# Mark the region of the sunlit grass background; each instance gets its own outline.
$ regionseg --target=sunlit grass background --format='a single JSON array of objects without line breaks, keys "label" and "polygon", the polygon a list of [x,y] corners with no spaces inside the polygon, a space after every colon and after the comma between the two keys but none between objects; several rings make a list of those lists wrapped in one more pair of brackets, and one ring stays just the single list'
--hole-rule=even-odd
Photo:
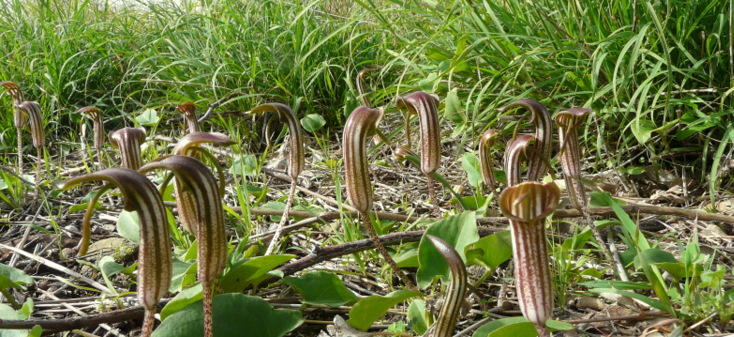
[{"label": "sunlit grass background", "polygon": [[[292,104],[303,101],[299,114],[316,113],[323,115],[330,127],[341,128],[346,114],[359,104],[353,83],[357,71],[372,66],[382,67],[371,84],[375,89],[374,102],[390,106],[397,95],[418,89],[435,92],[460,104],[458,109],[450,108],[443,122],[455,125],[455,135],[465,141],[490,126],[498,127],[497,108],[520,97],[532,97],[546,104],[552,113],[575,106],[591,106],[598,117],[586,127],[584,137],[587,155],[594,157],[598,170],[623,164],[630,166],[679,162],[685,153],[697,153],[685,167],[696,179],[716,178],[720,159],[731,153],[733,133],[731,88],[733,76],[731,1],[644,0],[560,1],[466,1],[309,0],[301,1],[132,1],[133,7],[104,1],[8,0],[0,8],[1,79],[17,81],[26,91],[26,98],[41,101],[52,137],[72,139],[79,117],[71,112],[82,106],[95,105],[105,112],[106,129],[134,124],[133,117],[149,107],[171,113],[174,105],[189,99],[201,107],[231,93],[241,93],[223,105],[221,109],[245,111],[261,102],[273,100]],[[15,141],[8,102],[0,118],[0,136],[5,152],[12,152]]]}]

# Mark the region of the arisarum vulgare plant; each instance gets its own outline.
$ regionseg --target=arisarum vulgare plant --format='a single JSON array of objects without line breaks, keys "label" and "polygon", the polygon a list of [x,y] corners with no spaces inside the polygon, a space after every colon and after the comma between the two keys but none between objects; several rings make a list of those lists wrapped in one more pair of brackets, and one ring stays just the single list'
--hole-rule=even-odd
[{"label": "arisarum vulgare plant", "polygon": [[498,186],[494,171],[494,162],[491,149],[494,144],[499,133],[493,129],[489,129],[484,132],[479,141],[479,147],[480,169],[483,182],[487,188],[491,193],[495,193]]},{"label": "arisarum vulgare plant", "polygon": [[146,131],[143,127],[135,128],[128,128],[130,127],[113,131],[109,136],[110,142],[114,148],[119,149],[122,163],[122,167],[134,170],[139,169],[142,165],[141,145],[146,140]]},{"label": "arisarum vulgare plant", "polygon": [[521,181],[521,174],[522,162],[528,160],[527,152],[532,143],[535,142],[535,137],[531,135],[520,135],[508,143],[506,149],[504,161],[504,167],[506,175],[507,187],[518,185]]},{"label": "arisarum vulgare plant", "polygon": [[196,225],[188,225],[197,229],[196,235],[198,242],[197,250],[198,256],[198,265],[197,276],[202,285],[203,293],[204,317],[204,331],[206,337],[213,337],[212,304],[213,294],[211,285],[225,267],[227,255],[227,239],[225,234],[223,209],[221,199],[216,180],[210,169],[200,161],[190,156],[172,155],[155,160],[141,167],[139,171],[143,173],[156,169],[167,169],[174,173],[178,186],[177,197],[181,198],[185,196],[193,203],[185,204],[181,207],[192,207],[185,209],[179,208],[179,212],[189,214],[186,221],[195,221]]},{"label": "arisarum vulgare plant", "polygon": [[140,242],[138,259],[137,280],[138,286],[137,297],[145,309],[144,319],[141,336],[150,336],[153,330],[154,318],[160,298],[168,292],[172,276],[172,269],[171,246],[168,228],[167,216],[162,199],[155,186],[143,175],[137,171],[121,168],[108,169],[78,177],[56,184],[59,189],[68,189],[85,182],[98,181],[104,181],[119,188],[124,196],[124,208],[128,211],[136,211],[140,220]]},{"label": "arisarum vulgare plant", "polygon": [[186,126],[188,130],[188,133],[191,133],[200,131],[199,123],[197,119],[196,112],[196,107],[193,102],[187,101],[180,105],[177,110],[184,118],[186,122]]},{"label": "arisarum vulgare plant", "polygon": [[463,302],[466,291],[467,283],[467,271],[464,263],[457,251],[448,243],[442,239],[432,235],[426,235],[426,239],[428,239],[447,262],[451,271],[451,281],[447,287],[444,301],[435,324],[423,335],[427,337],[451,337],[453,333],[456,323],[459,319],[461,306]]},{"label": "arisarum vulgare plant", "polygon": [[22,93],[17,83],[10,81],[2,81],[0,83],[6,91],[11,95],[13,103],[13,118],[17,133],[17,138],[18,166],[18,176],[22,176],[23,167],[22,144],[22,130],[25,125],[25,118],[19,107],[20,104],[24,101]]},{"label": "arisarum vulgare plant", "polygon": [[45,134],[44,125],[39,103],[34,101],[25,101],[18,106],[28,120],[28,124],[31,132],[33,144],[37,151],[36,175],[34,185],[34,196],[37,197],[39,188],[40,178],[41,164],[43,156],[43,148],[45,144]]},{"label": "arisarum vulgare plant", "polygon": [[580,174],[581,170],[580,159],[581,154],[577,131],[577,128],[585,122],[587,116],[592,110],[588,108],[574,108],[560,112],[556,115],[555,120],[559,127],[559,138],[560,150],[559,154],[568,193],[570,201],[574,208],[581,210],[585,208],[587,204],[585,191],[583,185],[580,181]]},{"label": "arisarum vulgare plant", "polygon": [[95,148],[98,162],[98,166],[101,170],[102,166],[102,157],[101,153],[105,135],[103,128],[102,119],[99,109],[95,107],[91,106],[87,106],[79,109],[76,112],[82,115],[91,119],[93,123],[93,144]]},{"label": "arisarum vulgare plant", "polygon": [[581,168],[581,154],[577,130],[586,120],[591,108],[572,108],[565,111],[560,112],[555,116],[555,120],[559,127],[559,142],[560,150],[559,155],[566,185],[566,190],[568,194],[571,205],[583,215],[596,240],[605,256],[614,264],[613,258],[607,247],[601,234],[594,224],[587,210],[587,202],[584,187],[580,180]]},{"label": "arisarum vulgare plant", "polygon": [[528,171],[527,176],[529,181],[539,181],[548,171],[548,163],[552,149],[552,138],[553,134],[551,117],[547,109],[542,104],[535,100],[531,99],[520,99],[500,109],[503,112],[518,108],[523,108],[531,111],[531,122],[536,126],[535,141],[535,145],[528,157]]},{"label": "arisarum vulgare plant", "polygon": [[406,116],[406,123],[405,130],[409,149],[410,145],[409,121],[412,114],[417,114],[419,119],[421,147],[420,153],[421,163],[421,171],[427,177],[429,194],[433,204],[433,212],[435,216],[439,215],[439,206],[435,191],[433,173],[440,167],[441,152],[439,120],[437,106],[438,100],[435,96],[419,91],[398,99],[398,108],[405,108],[409,111]]},{"label": "arisarum vulgare plant", "polygon": [[[220,196],[224,194],[224,176],[221,168],[215,158],[200,146],[204,144],[212,144],[221,146],[225,146],[235,144],[234,141],[225,135],[220,133],[192,132],[180,139],[175,146],[172,154],[193,157],[200,154],[204,157],[208,157],[214,165],[218,168],[220,184],[219,192]],[[174,181],[174,190],[176,194],[176,202],[182,226],[186,231],[195,235],[198,233],[198,225],[196,209],[196,202],[191,193],[186,193],[181,181],[177,177]],[[168,184],[165,181],[163,185]]]},{"label": "arisarum vulgare plant", "polygon": [[369,214],[373,207],[373,197],[372,186],[368,169],[368,164],[366,144],[368,139],[378,133],[376,124],[382,117],[383,111],[360,106],[351,113],[346,122],[344,129],[342,146],[344,154],[346,188],[348,199],[354,208],[358,210],[365,223],[366,228],[377,249],[406,286],[411,289],[416,289],[414,284],[401,270],[389,254],[377,235]]},{"label": "arisarum vulgare plant", "polygon": [[551,279],[551,265],[548,254],[547,239],[545,227],[545,218],[554,212],[559,202],[560,191],[554,183],[543,184],[536,182],[524,182],[507,188],[501,193],[499,201],[501,211],[510,221],[512,233],[512,242],[516,288],[519,306],[524,316],[535,325],[540,337],[551,336],[545,326],[545,322],[552,316],[553,302],[553,287]]},{"label": "arisarum vulgare plant", "polygon": [[288,174],[291,178],[291,184],[290,189],[283,214],[280,222],[272,239],[266,250],[265,255],[271,254],[279,240],[284,226],[287,220],[296,190],[298,176],[305,166],[305,158],[303,138],[298,119],[293,111],[289,106],[279,103],[264,103],[252,109],[250,113],[257,114],[264,114],[268,112],[276,112],[281,122],[287,124],[290,132],[289,147]]},{"label": "arisarum vulgare plant", "polygon": [[359,97],[358,98],[361,104],[366,107],[372,108],[371,100],[370,95],[367,91],[367,86],[366,79],[367,75],[374,72],[378,70],[377,68],[368,68],[360,71],[357,76],[356,83],[356,89],[358,93]]}]

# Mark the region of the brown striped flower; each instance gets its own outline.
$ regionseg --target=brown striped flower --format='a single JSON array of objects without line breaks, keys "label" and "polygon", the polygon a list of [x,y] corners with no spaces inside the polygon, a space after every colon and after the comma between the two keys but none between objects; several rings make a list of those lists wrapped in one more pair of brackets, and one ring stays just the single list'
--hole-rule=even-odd
[{"label": "brown striped flower", "polygon": [[459,319],[461,306],[463,302],[467,284],[467,271],[464,263],[457,251],[449,244],[440,238],[430,235],[425,236],[434,246],[446,261],[449,265],[451,272],[451,281],[447,287],[445,299],[438,316],[435,325],[431,327],[432,333],[426,333],[425,336],[438,337],[448,337],[452,336],[456,324]]},{"label": "brown striped flower", "polygon": [[123,168],[112,168],[78,177],[56,184],[59,189],[69,189],[81,183],[95,181],[104,181],[119,188],[124,196],[124,210],[137,212],[140,220],[140,241],[137,272],[138,290],[138,299],[145,308],[145,316],[141,335],[146,337],[151,335],[153,329],[154,317],[159,299],[169,291],[172,275],[172,269],[171,246],[168,228],[167,216],[162,199],[155,187],[145,176],[136,171]]},{"label": "brown striped flower", "polygon": [[535,143],[534,150],[529,154],[528,161],[528,180],[533,181],[539,181],[548,171],[548,162],[550,158],[552,149],[552,139],[553,133],[551,121],[551,117],[547,109],[542,104],[535,100],[531,99],[520,99],[500,109],[503,112],[518,108],[523,108],[531,111],[531,122],[536,125]]},{"label": "brown striped flower", "polygon": [[104,133],[101,114],[99,109],[95,107],[91,106],[87,106],[79,109],[76,112],[86,117],[90,118],[93,122],[93,141],[95,149],[97,153],[98,164],[100,169],[102,166],[102,160],[101,153],[104,142],[105,133]]},{"label": "brown striped flower", "polygon": [[358,98],[361,104],[366,107],[372,108],[371,100],[370,99],[370,95],[367,91],[367,86],[365,78],[370,74],[378,70],[377,68],[369,68],[361,70],[358,74],[356,82],[356,87],[358,94]]},{"label": "brown striped flower", "polygon": [[505,160],[504,170],[506,174],[507,186],[513,186],[519,184],[521,180],[521,174],[522,162],[527,160],[527,150],[531,143],[535,142],[535,137],[531,135],[521,135],[510,141],[507,145],[504,161]]},{"label": "brown striped flower", "polygon": [[305,153],[302,132],[297,117],[291,108],[285,104],[277,103],[266,103],[258,106],[252,109],[251,113],[258,114],[264,114],[268,112],[273,112],[277,114],[281,122],[287,124],[290,132],[288,169],[288,173],[291,178],[291,187],[281,220],[266,250],[265,255],[271,254],[280,238],[284,226],[287,221],[289,212],[293,202],[297,185],[297,179],[300,173],[305,168]]},{"label": "brown striped flower", "polygon": [[404,97],[398,98],[398,108],[405,108],[409,111],[406,116],[406,138],[410,148],[409,122],[411,114],[417,114],[419,119],[421,147],[420,151],[421,165],[421,171],[426,175],[428,182],[429,194],[432,200],[434,208],[434,214],[438,216],[439,210],[438,201],[435,194],[433,174],[440,166],[441,152],[439,120],[437,107],[438,99],[436,96],[419,91]]},{"label": "brown striped flower", "polygon": [[177,110],[185,119],[189,134],[190,133],[196,132],[200,131],[199,123],[197,119],[196,112],[196,107],[193,102],[187,101],[180,105]]},{"label": "brown striped flower", "polygon": [[491,149],[499,133],[493,129],[487,129],[482,136],[479,141],[480,170],[482,175],[483,182],[491,193],[495,193],[498,186],[494,172],[494,161],[492,156]]},{"label": "brown striped flower", "polygon": [[510,220],[512,232],[512,241],[515,272],[515,278],[518,301],[524,316],[535,325],[540,336],[550,336],[545,327],[545,322],[552,316],[553,302],[553,288],[551,280],[551,264],[548,256],[547,237],[545,227],[545,218],[554,212],[559,202],[560,192],[557,186],[553,183],[543,184],[536,182],[526,182],[513,186],[507,187],[501,194],[499,199],[501,212]]},{"label": "brown striped flower", "polygon": [[560,159],[568,192],[572,205],[577,209],[585,208],[587,203],[584,188],[579,180],[581,168],[580,159],[581,155],[577,132],[577,128],[584,123],[591,109],[587,108],[573,108],[556,114],[555,120],[559,127]]},{"label": "brown striped flower", "polygon": [[34,101],[23,101],[18,107],[27,118],[32,137],[33,144],[37,151],[36,175],[35,180],[34,194],[37,198],[38,192],[38,187],[40,183],[40,178],[41,164],[43,156],[43,149],[45,142],[45,133],[43,119],[39,103]]},{"label": "brown striped flower", "polygon": [[[198,242],[197,250],[198,254],[198,271],[197,275],[202,285],[203,292],[205,337],[212,337],[212,283],[219,275],[224,268],[227,256],[227,239],[225,234],[223,209],[216,179],[209,168],[197,159],[188,156],[172,155],[151,162],[140,168],[140,172],[144,173],[156,169],[166,169],[173,172],[179,185],[178,197],[185,195],[194,202],[182,207],[194,207],[185,211],[194,215],[191,219],[197,223],[194,227],[198,229],[196,235]],[[179,212],[184,211],[180,207]]]},{"label": "brown striped flower", "polygon": [[[219,173],[220,186],[219,191],[220,196],[224,194],[224,176],[222,170],[217,161],[212,155],[201,147],[204,144],[212,144],[221,146],[225,146],[235,144],[235,142],[225,135],[220,133],[194,132],[185,136],[178,141],[173,150],[173,155],[191,156],[201,154],[205,157],[207,157],[217,166]],[[177,208],[182,225],[185,230],[195,235],[198,231],[197,224],[198,224],[196,212],[192,211],[196,209],[196,203],[191,194],[182,192],[183,187],[177,177],[174,181],[174,189],[176,197]]]},{"label": "brown striped flower", "polygon": [[366,144],[368,139],[377,133],[376,124],[382,117],[384,111],[371,109],[361,105],[351,113],[346,122],[344,129],[342,146],[343,146],[345,170],[345,179],[348,199],[354,208],[358,210],[366,223],[365,226],[376,247],[393,270],[410,289],[415,289],[413,282],[404,275],[378,238],[369,215],[373,205],[373,197],[372,186],[369,174]]},{"label": "brown striped flower", "polygon": [[13,110],[14,122],[17,132],[17,141],[18,163],[18,176],[22,176],[22,164],[23,160],[22,153],[22,129],[25,125],[25,118],[19,106],[24,100],[22,93],[19,87],[15,82],[9,81],[2,81],[0,84],[11,96],[13,101]]},{"label": "brown striped flower", "polygon": [[109,136],[110,142],[114,148],[119,150],[120,152],[122,163],[122,167],[135,170],[139,169],[142,165],[141,146],[146,138],[146,131],[144,127],[134,128],[128,128],[130,127],[113,131]]}]

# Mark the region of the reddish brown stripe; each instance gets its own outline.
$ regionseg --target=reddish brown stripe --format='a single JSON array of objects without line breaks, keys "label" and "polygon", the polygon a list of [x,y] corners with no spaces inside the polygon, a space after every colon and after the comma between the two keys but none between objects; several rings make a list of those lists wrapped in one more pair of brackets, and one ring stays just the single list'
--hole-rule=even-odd
[{"label": "reddish brown stripe", "polygon": [[545,162],[541,157],[545,157],[546,161],[550,159],[552,148],[552,127],[550,115],[548,111],[542,104],[535,100],[531,99],[520,99],[502,108],[503,111],[520,107],[527,109],[531,112],[532,116],[531,121],[536,125],[535,144],[535,151],[528,156],[528,180],[534,181],[539,180],[547,173],[548,168]]},{"label": "reddish brown stripe", "polygon": [[368,212],[372,207],[372,193],[371,182],[368,173],[368,164],[366,156],[366,142],[369,137],[375,134],[375,123],[381,118],[382,112],[378,110],[375,110],[360,106],[351,113],[345,125],[343,136],[343,146],[347,195],[350,202],[355,208],[362,212]]},{"label": "reddish brown stripe", "polygon": [[411,114],[418,114],[420,126],[421,150],[421,170],[424,174],[429,175],[436,171],[440,164],[441,155],[440,138],[440,133],[436,103],[436,98],[423,92],[419,91],[411,94],[399,100],[399,107],[403,106],[407,108],[409,112],[406,118],[409,119]]}]

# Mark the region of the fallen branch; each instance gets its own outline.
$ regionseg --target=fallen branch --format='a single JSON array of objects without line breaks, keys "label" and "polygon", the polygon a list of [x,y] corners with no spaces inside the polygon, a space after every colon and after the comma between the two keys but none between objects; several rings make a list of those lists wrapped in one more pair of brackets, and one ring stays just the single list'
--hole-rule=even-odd
[{"label": "fallen branch", "polygon": [[5,329],[31,329],[37,325],[42,327],[44,333],[53,333],[78,329],[109,323],[115,323],[138,319],[142,319],[144,314],[144,306],[134,306],[126,309],[86,316],[67,319],[38,319],[16,320],[10,320],[0,319],[0,330]]},{"label": "fallen branch", "polygon": [[[342,244],[324,247],[318,247],[314,252],[276,270],[283,271],[284,276],[292,275],[294,273],[312,266],[321,262],[345,255],[351,254],[371,249],[375,247],[371,239],[365,239]],[[426,231],[410,231],[408,232],[392,233],[387,235],[379,236],[379,240],[385,245],[395,245],[410,242],[418,242]],[[498,228],[480,227],[478,230],[480,237],[484,237],[503,230],[503,228]]]}]

